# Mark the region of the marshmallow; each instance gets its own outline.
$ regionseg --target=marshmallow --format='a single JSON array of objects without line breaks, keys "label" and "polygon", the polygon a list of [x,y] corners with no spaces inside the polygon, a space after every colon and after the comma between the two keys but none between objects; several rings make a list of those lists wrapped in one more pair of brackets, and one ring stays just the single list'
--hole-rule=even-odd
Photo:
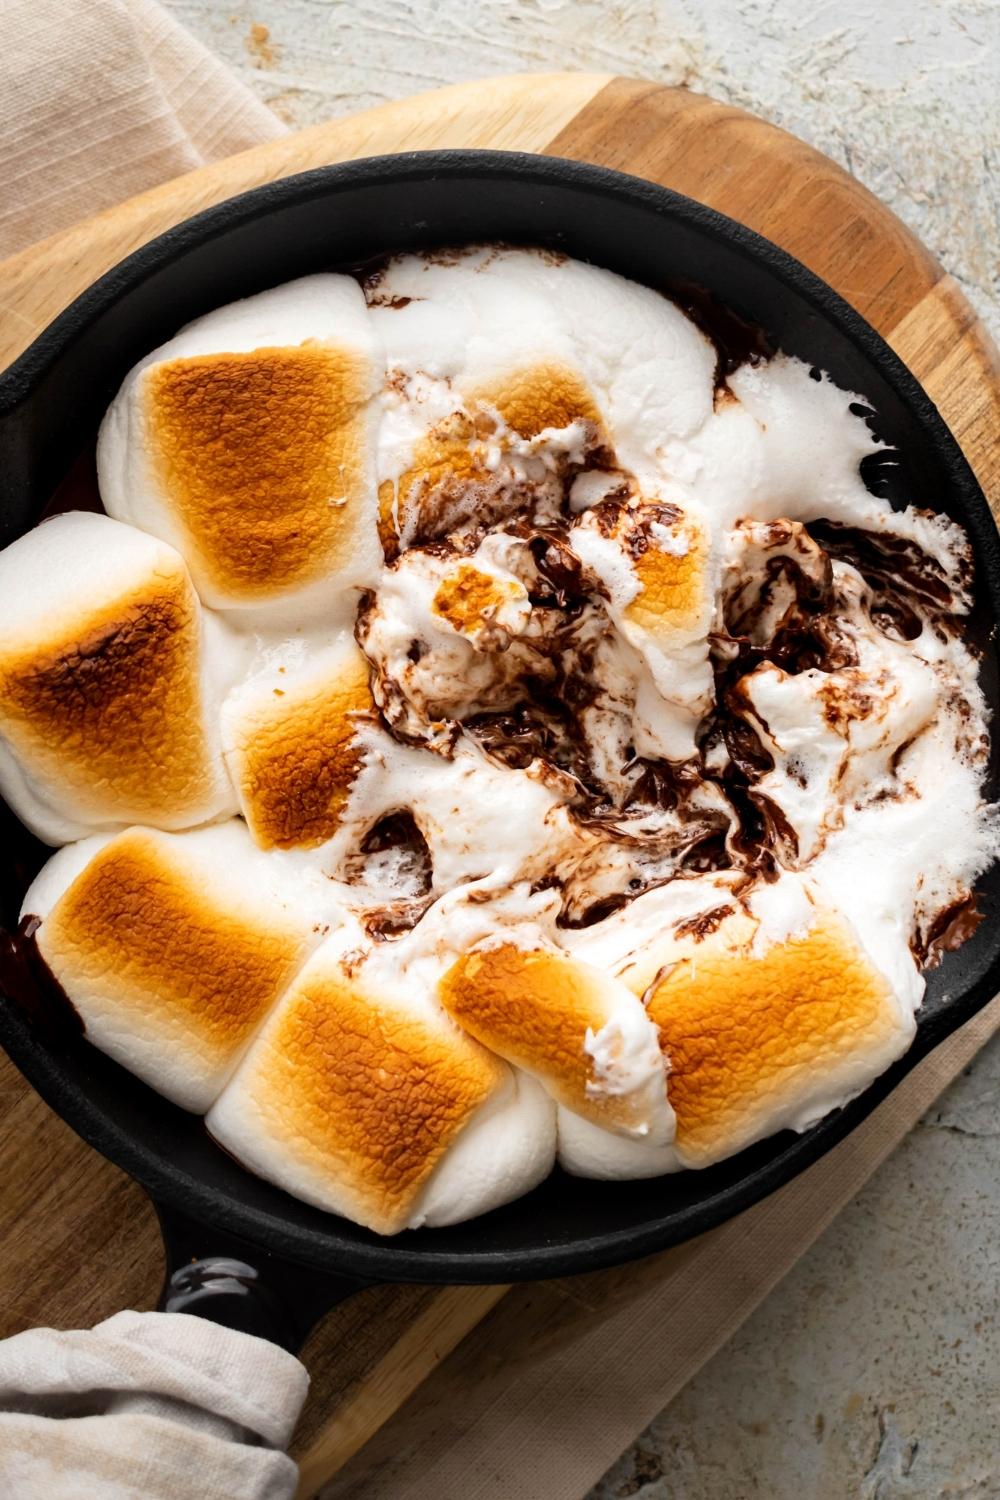
[{"label": "marshmallow", "polygon": [[638,472],[655,473],[663,441],[695,433],[711,414],[716,353],[708,341],[666,298],[609,273],[580,263],[531,251],[495,249],[463,252],[447,258],[404,256],[389,262],[374,292],[372,310],[392,377],[386,397],[379,465],[383,534],[410,540],[417,525],[439,536],[472,513],[507,514],[530,497],[531,485],[563,467],[581,467],[588,454],[598,458],[611,438],[622,462]]},{"label": "marshmallow", "polygon": [[655,1178],[680,1169],[681,1163],[673,1140],[628,1137],[610,1131],[579,1114],[560,1106],[557,1118],[557,1158],[561,1167],[572,1175],[594,1179],[615,1181]]},{"label": "marshmallow", "polygon": [[485,1211],[529,1190],[552,1170],[555,1141],[554,1109],[534,1082],[516,1073],[448,1021],[416,986],[352,974],[352,956],[335,937],[313,955],[207,1117],[209,1133],[252,1170],[320,1207],[343,1214],[384,1235],[409,1227],[451,1223]]},{"label": "marshmallow", "polygon": [[386,815],[399,810],[409,810],[428,846],[432,868],[432,890],[438,895],[470,881],[495,890],[543,875],[558,854],[576,847],[577,833],[557,790],[547,785],[541,774],[499,768],[470,740],[460,738],[450,758],[398,743],[383,730],[365,725],[358,729],[356,742],[362,759],[338,832],[323,855],[334,871],[367,831]]},{"label": "marshmallow", "polygon": [[221,716],[226,759],[248,827],[261,849],[307,847],[327,842],[336,832],[361,761],[356,732],[360,717],[373,713],[368,663],[349,635],[329,647],[311,653],[300,667],[288,669],[275,654],[227,698]]},{"label": "marshmallow", "polygon": [[865,952],[848,924],[835,912],[820,912],[809,930],[757,953],[721,950],[707,939],[703,952],[672,967],[649,994],[648,1008],[668,1064],[668,1095],[676,1117],[676,1151],[683,1166],[705,1166],[783,1128],[803,1130],[856,1095],[907,1049],[916,1031],[912,1008],[899,999]]},{"label": "marshmallow", "polygon": [[41,955],[79,1013],[90,1041],[183,1108],[203,1113],[214,1100],[254,1034],[278,1000],[323,929],[297,881],[255,849],[241,821],[176,835],[138,828],[85,840],[52,856],[26,894],[22,914],[42,918],[36,937]]},{"label": "marshmallow", "polygon": [[636,648],[641,664],[633,691],[641,750],[674,760],[694,755],[697,726],[712,702],[712,679],[707,638],[714,605],[709,564],[709,532],[697,514],[635,496],[626,505],[615,499],[585,510],[568,534],[573,551],[595,571],[608,592],[611,615],[625,639]]},{"label": "marshmallow", "polygon": [[512,1063],[536,1076],[558,1103],[606,1129],[652,1141],[669,1141],[673,1134],[673,1117],[666,1101],[664,1070],[655,1035],[640,1002],[623,984],[556,951],[520,947],[515,943],[489,941],[461,958],[440,981],[439,996],[447,1011],[466,1031]]},{"label": "marshmallow", "polygon": [[215,623],[201,611],[182,557],[166,544],[97,513],[65,513],[45,522],[0,553],[0,789],[22,820],[47,842],[58,843],[99,830],[141,821],[176,830],[235,811],[235,800],[221,760],[216,721],[223,684],[218,680]]},{"label": "marshmallow", "polygon": [[360,289],[353,278],[319,274],[224,307],[197,320],[135,366],[101,424],[97,458],[100,489],[107,512],[170,541],[185,554],[201,598],[211,606],[300,616],[331,608],[344,588],[367,582],[379,563],[375,523],[373,396],[381,377],[381,360]]},{"label": "marshmallow", "polygon": [[509,650],[513,640],[530,621],[527,589],[515,575],[476,554],[470,558],[414,552],[404,553],[382,576],[376,598],[362,614],[360,640],[375,669],[374,693],[379,706],[394,729],[412,739],[433,738],[442,718],[464,718],[485,708],[506,706],[517,700],[517,676],[524,667],[524,653]]},{"label": "marshmallow", "polygon": [[[787,874],[775,884],[762,886],[741,907],[731,902],[679,920],[677,898],[657,891],[639,900],[674,923],[658,931],[643,912],[630,936],[621,922],[618,941],[632,950],[617,965],[631,988],[642,991],[667,1069],[667,1096],[675,1121],[674,1133],[658,1140],[619,1140],[560,1109],[559,1161],[572,1174],[602,1178],[646,1178],[688,1167],[707,1166],[782,1128],[802,1131],[858,1093],[906,1050],[915,1032],[913,983],[904,980],[895,988],[848,922],[827,906],[815,884]],[[613,962],[607,934],[585,935],[577,947]]]}]

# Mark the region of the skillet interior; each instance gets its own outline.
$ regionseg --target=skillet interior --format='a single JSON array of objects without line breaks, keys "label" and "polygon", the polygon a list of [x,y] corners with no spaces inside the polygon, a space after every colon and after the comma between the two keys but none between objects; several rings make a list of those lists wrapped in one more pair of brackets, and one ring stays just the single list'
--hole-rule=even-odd
[{"label": "skillet interior", "polygon": [[[876,431],[899,451],[869,464],[866,481],[895,504],[911,502],[949,513],[966,525],[977,555],[977,602],[968,633],[982,655],[982,683],[993,710],[1000,701],[994,622],[1000,615],[1000,549],[995,524],[965,460],[926,395],[872,329],[820,281],[773,245],[701,205],[633,178],[576,163],[501,152],[412,153],[320,169],[230,200],[161,237],[119,265],[62,314],[0,379],[0,545],[32,526],[135,360],[191,318],[232,299],[314,270],[351,266],[390,250],[482,240],[552,245],[657,287],[694,281],[765,331],[773,344],[822,367],[877,410]],[[33,1031],[13,1005],[0,1004],[0,1035],[25,1075],[70,1125],[166,1203],[300,1263],[386,1280],[491,1281],[566,1274],[638,1256],[708,1229],[783,1184],[849,1132],[924,1054],[989,999],[1000,983],[1000,866],[979,882],[985,920],[973,938],[932,972],[913,1049],[858,1100],[801,1136],[782,1133],[711,1169],[646,1182],[606,1184],[571,1179],[558,1172],[530,1196],[465,1225],[385,1239],[303,1204],[247,1173],[209,1141],[200,1120],[180,1111],[84,1042],[56,1045]],[[3,824],[2,921],[11,926],[27,879],[46,852],[8,816]],[[997,795],[999,754],[993,745],[989,790]]]}]

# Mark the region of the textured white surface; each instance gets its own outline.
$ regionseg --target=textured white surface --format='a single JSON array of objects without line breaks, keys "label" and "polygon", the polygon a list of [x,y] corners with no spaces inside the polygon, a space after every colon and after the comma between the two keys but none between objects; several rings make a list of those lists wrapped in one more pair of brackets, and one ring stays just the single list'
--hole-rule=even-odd
[{"label": "textured white surface", "polygon": [[390,0],[166,0],[168,9],[232,67],[293,128],[450,83],[495,74],[564,68],[618,73],[685,85],[752,110],[806,139],[852,171],[899,214],[953,272],[997,332],[1000,289],[1000,9],[995,0],[835,0],[638,0]]},{"label": "textured white surface", "polygon": [[[239,73],[291,126],[298,126],[459,80],[512,71],[566,68],[614,71],[688,85],[771,118],[847,166],[909,224],[961,282],[996,336],[1000,331],[1000,9],[995,0],[889,0],[881,6],[836,0],[616,0],[368,0],[167,0],[168,8]],[[608,1474],[590,1500],[750,1500],[919,1500],[1000,1497],[1000,1317],[1000,1040],[986,1051],[758,1312]]]}]

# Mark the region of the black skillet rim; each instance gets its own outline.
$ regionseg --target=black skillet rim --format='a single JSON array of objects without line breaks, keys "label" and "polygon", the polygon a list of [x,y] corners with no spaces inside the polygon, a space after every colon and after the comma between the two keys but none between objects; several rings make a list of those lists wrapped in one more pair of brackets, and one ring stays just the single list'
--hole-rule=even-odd
[{"label": "black skillet rim", "polygon": [[[524,1280],[595,1269],[652,1253],[703,1232],[745,1210],[798,1175],[858,1126],[929,1052],[980,1009],[1000,985],[1000,951],[980,978],[921,1023],[910,1051],[855,1100],[788,1144],[754,1171],[706,1199],[624,1229],[577,1238],[570,1246],[539,1244],[528,1250],[424,1251],[418,1237],[362,1243],[341,1237],[338,1218],[330,1215],[328,1233],[291,1225],[281,1216],[227,1199],[121,1129],[95,1106],[79,1083],[62,1074],[57,1057],[40,1041],[13,1006],[0,1006],[0,1035],[16,1064],[44,1099],[86,1141],[140,1182],[156,1200],[293,1262],[373,1280],[440,1282]],[[672,218],[764,265],[858,349],[916,417],[939,458],[976,549],[982,586],[994,618],[1000,618],[1000,537],[986,501],[964,455],[926,392],[870,324],[814,273],[770,241],[701,203],[628,174],[560,158],[492,151],[454,150],[376,157],[318,168],[247,192],[208,209],[159,236],[115,266],[70,304],[0,377],[0,420],[26,401],[69,344],[85,334],[91,322],[125,293],[188,248],[285,206],[335,194],[339,187],[383,185],[432,179],[521,180],[540,188],[553,184]]]}]

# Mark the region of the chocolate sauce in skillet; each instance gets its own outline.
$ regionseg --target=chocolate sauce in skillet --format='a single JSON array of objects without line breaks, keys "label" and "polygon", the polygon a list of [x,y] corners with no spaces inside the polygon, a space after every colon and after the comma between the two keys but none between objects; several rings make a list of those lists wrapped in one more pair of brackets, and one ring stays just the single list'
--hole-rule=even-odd
[{"label": "chocolate sauce in skillet", "polygon": [[39,919],[29,914],[19,920],[19,911],[26,891],[41,867],[54,851],[39,840],[18,820],[6,804],[0,800],[0,847],[4,851],[0,866],[0,995],[23,1011],[37,1028],[57,1042],[82,1034],[83,1025],[78,1013],[49,969],[38,948],[36,937]]},{"label": "chocolate sauce in skillet", "polygon": [[663,288],[664,294],[684,312],[717,350],[716,389],[723,387],[728,376],[745,363],[758,363],[770,357],[775,352],[762,329],[719,302],[712,293],[694,282],[676,281]]},{"label": "chocolate sauce in skillet", "polygon": [[946,952],[956,950],[974,934],[984,919],[984,914],[977,909],[975,894],[971,894],[939,913],[932,924],[923,946],[916,949],[915,956],[925,970],[937,967]]},{"label": "chocolate sauce in skillet", "polygon": [[528,532],[528,547],[540,577],[551,586],[552,594],[529,595],[532,605],[554,604],[563,609],[571,605],[580,606],[591,592],[586,580],[583,565],[570,548],[563,533],[553,528],[539,528]]},{"label": "chocolate sauce in skillet", "polygon": [[[851,563],[868,583],[873,595],[870,610],[872,621],[886,633],[905,640],[915,639],[922,630],[921,610],[934,621],[941,622],[954,614],[956,601],[943,571],[934,560],[907,539],[874,533],[822,519],[808,525],[808,531],[830,556]],[[972,564],[963,582],[969,584]]]},{"label": "chocolate sauce in skillet", "polygon": [[[652,806],[683,812],[688,791],[702,779],[719,781],[735,816],[735,827],[696,827],[691,845],[678,858],[678,873],[736,868],[775,879],[781,853],[794,854],[795,835],[778,807],[754,785],[773,765],[744,711],[737,688],[738,679],[765,660],[789,672],[833,669],[845,663],[845,646],[829,613],[830,596],[788,558],[773,559],[756,607],[728,625],[733,634],[713,650],[717,702],[699,736],[703,753],[691,762],[635,761],[635,777],[624,806],[614,809],[591,769],[579,714],[597,697],[582,659],[573,671],[559,670],[553,683],[526,680],[524,701],[506,712],[475,715],[465,725],[493,758],[521,770],[539,758],[570,774],[579,784],[578,815],[597,824]],[[820,520],[806,528],[828,555],[852,563],[872,588],[871,616],[877,627],[906,640],[920,634],[919,609],[952,627],[953,595],[939,567],[910,542]],[[82,1021],[38,951],[34,917],[17,925],[17,911],[30,880],[50,853],[3,806],[6,857],[1,874],[4,927],[0,927],[0,989],[55,1038],[81,1034]],[[763,332],[693,283],[675,283],[664,291],[717,348],[716,397],[726,394],[726,379],[742,364],[766,359],[774,352]],[[566,544],[566,524],[535,526],[513,519],[507,529],[526,537],[543,589],[531,603],[574,616],[589,596],[584,570]],[[360,857],[392,847],[406,847],[423,873],[419,893],[372,909],[365,921],[372,936],[385,941],[412,928],[429,905],[430,863],[426,844],[408,813],[384,818],[365,838]],[[76,457],[39,519],[74,510],[103,511],[96,478],[96,435]],[[973,934],[981,919],[970,899],[938,915],[919,959],[929,968]],[[793,584],[795,601],[769,645],[757,647],[747,639],[779,575]],[[400,310],[417,298],[387,294],[382,284],[391,256],[383,255],[350,269],[370,305]],[[595,901],[573,925],[591,925],[623,907],[657,882],[632,881],[629,889]],[[473,551],[479,538],[474,534],[424,543],[434,552]],[[723,772],[709,771],[703,759],[710,742],[722,737],[730,760]],[[614,455],[594,451],[586,466],[615,470]],[[604,502],[610,526],[626,500],[613,496]],[[461,251],[443,250],[432,257],[441,264],[452,263]],[[564,477],[567,496],[573,472]]]},{"label": "chocolate sauce in skillet", "polygon": [[637,890],[611,894],[597,900],[587,907],[579,917],[571,917],[564,912],[557,919],[557,926],[565,929],[578,930],[592,926],[624,908],[638,894]]}]

